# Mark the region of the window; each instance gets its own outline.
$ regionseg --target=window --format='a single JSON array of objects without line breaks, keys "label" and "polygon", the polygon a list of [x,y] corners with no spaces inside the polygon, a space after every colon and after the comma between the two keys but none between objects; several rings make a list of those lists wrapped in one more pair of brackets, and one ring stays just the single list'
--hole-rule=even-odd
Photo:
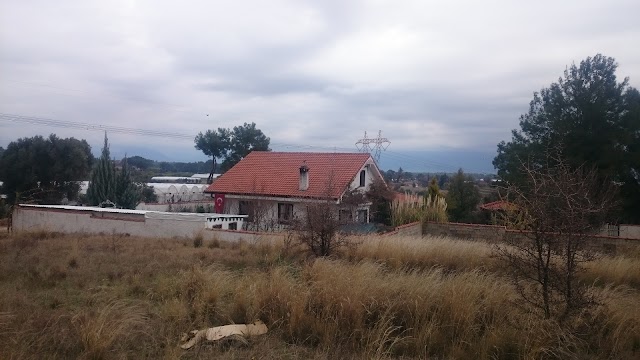
[{"label": "window", "polygon": [[231,222],[230,224],[229,222],[228,229],[231,230],[237,230],[237,222]]},{"label": "window", "polygon": [[293,204],[285,203],[278,203],[278,221],[279,223],[283,223],[285,224],[291,222],[292,219],[293,221]]},{"label": "window", "polygon": [[252,209],[253,205],[252,202],[248,201],[239,201],[238,215],[249,215],[246,219],[247,222],[252,222],[253,220],[253,213]]},{"label": "window", "polygon": [[360,181],[359,185],[360,187],[364,187],[365,186],[366,178],[366,170],[361,170],[360,175]]},{"label": "window", "polygon": [[368,210],[366,209],[359,209],[361,210],[357,210],[356,219],[358,223],[368,223]]}]

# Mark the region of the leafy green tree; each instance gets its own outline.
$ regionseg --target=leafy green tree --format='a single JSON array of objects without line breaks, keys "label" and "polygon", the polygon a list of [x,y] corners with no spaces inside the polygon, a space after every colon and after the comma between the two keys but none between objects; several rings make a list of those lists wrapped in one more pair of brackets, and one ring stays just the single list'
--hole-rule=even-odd
[{"label": "leafy green tree", "polygon": [[269,151],[270,138],[265,135],[260,129],[257,129],[255,123],[244,123],[243,125],[234,127],[230,137],[229,147],[229,151],[225,159],[222,164],[222,170],[225,171],[229,169],[239,162],[243,158],[247,156],[252,151]]},{"label": "leafy green tree", "polygon": [[395,171],[390,169],[383,173],[383,175],[386,181],[391,182],[395,179],[396,175],[396,173]]},{"label": "leafy green tree", "polygon": [[121,170],[116,177],[116,198],[115,202],[119,208],[134,209],[138,205],[141,199],[141,187],[132,181],[129,167],[126,155],[121,164]]},{"label": "leafy green tree", "polygon": [[474,183],[473,179],[469,176],[464,174],[463,170],[459,169],[458,171],[451,179],[446,197],[447,209],[450,221],[455,222],[473,222],[474,217],[473,215],[480,201],[480,194]]},{"label": "leafy green tree", "polygon": [[95,206],[107,201],[115,202],[117,200],[116,195],[116,171],[115,166],[110,156],[107,134],[105,133],[104,141],[101,156],[98,160],[96,165],[91,174],[91,178],[87,192],[87,197],[91,205]]},{"label": "leafy green tree", "polygon": [[226,157],[230,147],[231,138],[231,134],[228,129],[218,128],[218,130],[208,130],[203,134],[201,131],[195,138],[195,148],[203,152],[207,156],[212,156],[212,166],[208,182],[211,183],[215,172],[218,158],[224,158]]},{"label": "leafy green tree", "polygon": [[154,161],[140,156],[133,156],[127,159],[127,161],[128,165],[139,169],[140,170],[145,170],[149,169],[153,167],[155,163]]},{"label": "leafy green tree", "polygon": [[396,194],[391,190],[383,180],[376,179],[370,186],[366,194],[366,199],[371,202],[370,213],[371,211],[371,222],[378,224],[383,224],[389,226],[391,225],[392,212],[391,208],[391,204]]},{"label": "leafy green tree", "polygon": [[211,183],[215,171],[217,170],[217,159],[223,159],[220,170],[225,171],[229,169],[252,151],[269,151],[270,138],[266,136],[260,129],[257,129],[255,123],[245,123],[241,126],[236,126],[231,130],[223,128],[219,128],[216,130],[208,130],[203,134],[201,131],[195,138],[195,148],[202,151],[206,156],[211,156],[213,161],[209,179]]},{"label": "leafy green tree", "polygon": [[521,170],[523,164],[533,170],[556,165],[547,163],[545,153],[547,149],[561,147],[568,166],[575,168],[583,165],[595,167],[601,182],[615,182],[620,184],[620,195],[623,202],[622,221],[640,223],[640,92],[628,85],[628,78],[619,83],[615,75],[617,64],[614,59],[598,54],[566,69],[562,78],[534,95],[528,112],[520,117],[520,130],[512,130],[512,141],[498,143],[498,153],[493,162],[500,176],[510,184],[523,184],[527,178]]},{"label": "leafy green tree", "polygon": [[73,138],[60,139],[52,133],[48,138],[37,136],[29,138],[22,138],[10,143],[0,157],[0,181],[4,182],[3,188],[8,198],[8,203],[13,203],[17,200],[34,202],[44,204],[59,204],[64,199],[73,200],[77,199],[80,186],[79,182],[87,178],[93,159],[90,146],[86,141]]},{"label": "leafy green tree", "polygon": [[146,183],[142,183],[141,186],[141,201],[143,201],[146,203],[156,203],[158,200],[156,193],[155,195],[154,187],[152,186],[147,185]]}]

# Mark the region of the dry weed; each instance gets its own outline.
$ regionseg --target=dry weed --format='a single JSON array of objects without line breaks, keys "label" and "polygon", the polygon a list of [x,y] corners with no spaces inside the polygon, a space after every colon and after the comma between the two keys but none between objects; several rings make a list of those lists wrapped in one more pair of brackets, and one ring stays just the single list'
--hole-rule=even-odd
[{"label": "dry weed", "polygon": [[148,322],[149,318],[141,305],[125,300],[113,300],[93,311],[83,311],[73,316],[72,321],[75,325],[83,346],[83,351],[79,357],[87,359],[102,359],[107,358],[109,353],[116,348],[126,350],[133,350],[151,336]]}]

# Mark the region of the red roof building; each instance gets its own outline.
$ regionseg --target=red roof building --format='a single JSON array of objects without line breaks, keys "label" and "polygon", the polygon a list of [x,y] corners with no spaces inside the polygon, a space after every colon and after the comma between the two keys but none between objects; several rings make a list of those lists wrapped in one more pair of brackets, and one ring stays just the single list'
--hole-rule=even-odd
[{"label": "red roof building", "polygon": [[[304,204],[322,199],[334,201],[339,205],[343,195],[349,190],[357,189],[364,192],[375,179],[382,179],[382,175],[370,154],[364,153],[331,153],[254,151],[213,182],[205,191],[215,197],[216,203],[221,200],[224,206],[220,205],[218,212],[247,215],[251,218],[258,204],[268,212],[274,223],[285,223],[293,217],[303,215],[306,207]],[[362,222],[368,222],[368,206],[364,204],[353,214]],[[258,221],[254,215],[253,221]],[[347,214],[340,215],[351,216]]]},{"label": "red roof building", "polygon": [[500,200],[480,205],[480,209],[490,211],[505,211],[514,210],[518,207],[514,204],[506,201]]}]

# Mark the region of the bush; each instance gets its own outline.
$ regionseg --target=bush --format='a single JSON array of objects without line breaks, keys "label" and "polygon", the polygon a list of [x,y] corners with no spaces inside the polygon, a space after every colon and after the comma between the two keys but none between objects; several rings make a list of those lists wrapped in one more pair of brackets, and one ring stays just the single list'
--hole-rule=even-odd
[{"label": "bush", "polygon": [[193,244],[194,248],[198,248],[202,246],[203,244],[203,235],[200,233],[199,233],[194,237],[193,242]]}]

